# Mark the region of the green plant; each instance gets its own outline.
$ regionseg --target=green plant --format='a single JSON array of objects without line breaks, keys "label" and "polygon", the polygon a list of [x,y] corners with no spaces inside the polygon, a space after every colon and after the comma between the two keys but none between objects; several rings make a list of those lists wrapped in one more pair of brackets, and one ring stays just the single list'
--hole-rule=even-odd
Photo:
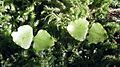
[{"label": "green plant", "polygon": [[[5,67],[58,67],[98,67],[113,66],[117,66],[119,65],[120,57],[120,50],[119,48],[120,42],[119,36],[120,38],[120,23],[110,19],[109,16],[113,18],[115,17],[110,15],[109,10],[109,8],[114,8],[112,9],[119,7],[119,1],[117,0],[1,0],[0,3],[0,56],[0,66]],[[120,18],[118,17],[114,16],[118,19]],[[115,3],[113,2],[117,2],[117,4]],[[18,32],[13,32],[16,31]]]}]

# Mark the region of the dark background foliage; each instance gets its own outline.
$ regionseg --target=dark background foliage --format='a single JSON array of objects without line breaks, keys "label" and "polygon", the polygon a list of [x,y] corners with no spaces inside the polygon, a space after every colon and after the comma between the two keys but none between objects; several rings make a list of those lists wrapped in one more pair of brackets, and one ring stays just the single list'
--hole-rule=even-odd
[{"label": "dark background foliage", "polygon": [[[108,67],[115,67],[113,66],[119,67],[120,63],[120,33],[119,26],[117,29],[117,25],[120,25],[119,21],[120,17],[120,11],[112,11],[112,10],[120,8],[120,1],[118,0],[1,0],[0,3],[0,67]],[[26,25],[26,24],[32,26],[32,27],[34,31],[34,35],[36,35],[38,30],[41,29],[47,30],[50,34],[52,36],[58,41],[54,43],[56,44],[48,49],[47,49],[40,51],[37,55],[36,53],[32,46],[28,49],[26,50],[16,45],[12,40],[11,33],[12,31],[16,31],[19,26]],[[106,30],[109,37],[107,40],[101,43],[88,45],[87,41],[80,42],[71,37],[69,33],[67,32],[66,27],[70,21],[72,21],[78,18],[84,18],[82,17],[87,17],[87,19],[90,23],[97,22],[101,23]]]}]

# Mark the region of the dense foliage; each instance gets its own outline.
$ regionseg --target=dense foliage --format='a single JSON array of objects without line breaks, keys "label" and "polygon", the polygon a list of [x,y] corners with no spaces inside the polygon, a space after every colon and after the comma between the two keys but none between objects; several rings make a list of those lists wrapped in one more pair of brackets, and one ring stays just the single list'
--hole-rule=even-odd
[{"label": "dense foliage", "polygon": [[120,1],[118,0],[0,0],[0,67],[100,67],[119,66],[120,62],[120,8]]}]

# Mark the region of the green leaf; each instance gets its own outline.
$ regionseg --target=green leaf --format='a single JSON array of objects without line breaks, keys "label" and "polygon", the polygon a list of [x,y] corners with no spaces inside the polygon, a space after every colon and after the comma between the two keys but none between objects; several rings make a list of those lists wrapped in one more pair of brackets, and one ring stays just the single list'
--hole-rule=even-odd
[{"label": "green leaf", "polygon": [[19,27],[17,32],[12,32],[11,36],[13,37],[13,40],[16,44],[25,49],[28,49],[30,47],[33,37],[33,30],[31,26],[27,25],[24,25]]},{"label": "green leaf", "polygon": [[49,48],[49,47],[54,45],[54,40],[49,33],[45,30],[39,30],[37,34],[34,38],[34,42],[33,47],[37,52],[44,49]]},{"label": "green leaf", "polygon": [[109,28],[109,32],[113,34],[117,33],[115,32],[120,32],[120,24],[115,22],[109,22],[104,26]]},{"label": "green leaf", "polygon": [[70,35],[77,40],[81,41],[85,40],[88,30],[88,28],[89,22],[85,19],[79,19],[75,20],[75,21],[70,23],[67,27],[67,29]]},{"label": "green leaf", "polygon": [[99,42],[103,42],[106,38],[107,40],[108,35],[107,37],[107,32],[106,31],[100,23],[94,23],[90,29],[89,32],[88,39],[87,37],[89,44],[93,43],[97,44]]}]

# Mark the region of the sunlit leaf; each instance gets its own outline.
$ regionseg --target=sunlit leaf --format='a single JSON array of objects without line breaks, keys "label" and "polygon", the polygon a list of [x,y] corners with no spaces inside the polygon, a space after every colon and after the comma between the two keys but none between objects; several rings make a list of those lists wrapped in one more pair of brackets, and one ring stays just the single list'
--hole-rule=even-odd
[{"label": "sunlit leaf", "polygon": [[27,25],[24,25],[19,27],[17,32],[12,32],[11,36],[13,37],[13,40],[16,44],[25,49],[28,49],[30,47],[33,37],[33,30],[31,26]]},{"label": "sunlit leaf", "polygon": [[82,41],[85,39],[88,31],[88,27],[89,23],[86,19],[79,19],[77,20],[76,20],[70,23],[67,27],[67,29],[70,35],[77,40]]},{"label": "sunlit leaf", "polygon": [[54,45],[54,40],[49,33],[45,30],[39,30],[37,34],[34,38],[34,42],[33,47],[37,52],[44,49],[49,48],[49,47]]},{"label": "sunlit leaf", "polygon": [[94,23],[90,29],[89,32],[88,41],[89,43],[93,43],[97,44],[99,42],[103,42],[106,38],[107,40],[107,32],[106,31],[100,23]]}]

